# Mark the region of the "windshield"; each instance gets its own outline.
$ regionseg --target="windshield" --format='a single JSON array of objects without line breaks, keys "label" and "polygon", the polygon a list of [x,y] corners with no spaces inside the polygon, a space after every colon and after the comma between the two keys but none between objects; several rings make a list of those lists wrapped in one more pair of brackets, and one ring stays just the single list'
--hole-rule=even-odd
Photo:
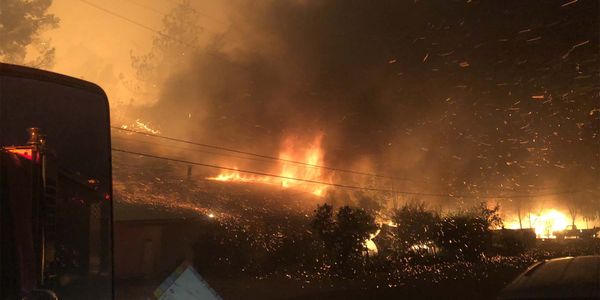
[{"label": "windshield", "polygon": [[[505,286],[534,263],[548,258],[600,254],[600,119],[599,56],[600,18],[598,1],[567,0],[547,1],[365,1],[243,0],[239,1],[157,0],[55,0],[27,2],[8,0],[44,21],[42,27],[25,14],[10,14],[15,23],[31,26],[28,43],[15,48],[0,43],[0,57],[3,61],[32,65],[97,83],[105,90],[110,100],[114,202],[114,286],[116,299],[162,298],[183,293],[175,285],[213,298],[232,299],[441,298],[494,299]],[[94,158],[77,162],[78,166],[95,164]]]}]

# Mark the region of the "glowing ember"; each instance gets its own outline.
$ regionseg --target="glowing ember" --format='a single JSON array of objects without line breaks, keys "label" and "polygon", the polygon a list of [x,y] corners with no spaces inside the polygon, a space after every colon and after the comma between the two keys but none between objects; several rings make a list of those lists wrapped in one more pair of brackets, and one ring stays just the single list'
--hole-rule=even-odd
[{"label": "glowing ember", "polygon": [[[224,171],[217,175],[206,179],[220,181],[231,182],[254,183],[276,185],[285,188],[291,188],[306,191],[318,196],[323,196],[327,188],[326,185],[315,183],[305,182],[287,178],[296,178],[306,180],[328,182],[323,173],[322,168],[312,167],[314,165],[322,165],[323,161],[323,152],[321,147],[322,135],[318,135],[312,142],[307,145],[302,141],[291,138],[286,139],[278,157],[282,159],[273,173],[285,178],[258,175],[246,174],[236,171]],[[291,163],[285,161],[297,161],[305,164]]]},{"label": "glowing ember", "polygon": [[121,125],[121,128],[139,131],[148,132],[154,134],[160,134],[160,130],[156,129],[154,129],[147,123],[142,122],[138,119],[136,119],[134,123],[135,124],[127,125]]}]

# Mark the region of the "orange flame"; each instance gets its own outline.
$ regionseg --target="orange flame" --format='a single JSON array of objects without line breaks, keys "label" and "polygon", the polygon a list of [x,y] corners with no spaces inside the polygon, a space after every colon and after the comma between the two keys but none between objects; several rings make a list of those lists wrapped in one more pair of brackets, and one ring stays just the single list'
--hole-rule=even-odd
[{"label": "orange flame", "polygon": [[[551,209],[543,212],[539,214],[532,214],[530,222],[531,222],[531,226],[535,231],[538,238],[542,238],[546,239],[551,238],[556,238],[553,232],[564,230],[571,222],[569,218],[566,214],[555,209]],[[512,229],[516,229],[520,228],[518,220],[514,220],[511,222],[506,222],[505,224],[506,228]],[[524,219],[522,222],[523,223],[527,222]]]},{"label": "orange flame", "polygon": [[[293,178],[315,181],[328,181],[324,176],[322,168],[312,167],[318,165],[322,165],[324,154],[321,147],[323,135],[321,134],[315,137],[312,142],[307,145],[300,140],[290,137],[284,140],[279,156],[280,160],[274,173],[282,177],[264,176],[258,175],[244,174],[238,171],[224,171],[217,175],[206,179],[220,181],[231,182],[254,183],[276,185],[286,188],[290,188],[309,192],[317,196],[323,196],[327,188],[326,185],[290,179]],[[292,163],[288,161],[297,161],[304,164]]]}]

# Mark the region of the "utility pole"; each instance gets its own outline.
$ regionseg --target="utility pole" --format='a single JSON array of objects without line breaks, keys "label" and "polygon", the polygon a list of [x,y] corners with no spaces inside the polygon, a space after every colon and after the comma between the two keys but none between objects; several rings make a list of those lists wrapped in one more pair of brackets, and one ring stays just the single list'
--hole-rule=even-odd
[{"label": "utility pole", "polygon": [[392,172],[391,181],[391,185],[393,200],[393,208],[395,211],[398,207],[398,202],[397,193],[395,187],[395,182],[396,178],[395,174],[394,161],[395,161],[393,157],[392,156],[391,162]]},{"label": "utility pole", "polygon": [[190,181],[191,181],[192,171],[193,166],[192,165],[188,165],[187,168],[187,180]]}]

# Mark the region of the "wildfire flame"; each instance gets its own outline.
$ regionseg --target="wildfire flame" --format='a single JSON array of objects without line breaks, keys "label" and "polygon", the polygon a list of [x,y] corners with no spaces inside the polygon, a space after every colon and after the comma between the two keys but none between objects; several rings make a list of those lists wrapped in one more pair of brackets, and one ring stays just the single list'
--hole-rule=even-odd
[{"label": "wildfire flame", "polygon": [[381,231],[379,228],[375,233],[370,234],[370,237],[364,241],[364,246],[366,247],[368,256],[369,255],[374,255],[378,254],[378,248],[376,244],[373,240],[374,238],[378,236]]},{"label": "wildfire flame", "polygon": [[[536,235],[540,238],[556,238],[553,232],[564,230],[571,222],[569,217],[565,214],[555,209],[551,209],[537,215],[531,215],[531,226],[535,231]],[[516,221],[506,224],[507,228],[516,229],[520,228],[518,221]],[[529,222],[524,220],[523,222]]]},{"label": "wildfire flame", "polygon": [[[310,144],[305,144],[300,140],[291,137],[286,139],[279,154],[280,161],[278,163],[277,167],[273,172],[281,177],[266,176],[247,174],[237,171],[224,171],[216,176],[206,178],[212,180],[228,182],[235,182],[265,184],[280,186],[284,188],[289,188],[306,191],[318,196],[323,196],[328,186],[321,184],[301,181],[287,178],[296,178],[306,180],[328,182],[322,169],[314,166],[318,165],[322,165],[324,154],[321,147],[323,135],[317,135]],[[304,164],[293,163],[289,161],[296,161]]]},{"label": "wildfire flame", "polygon": [[546,238],[555,238],[554,233],[556,231],[564,230],[570,222],[566,215],[556,210],[550,210],[538,216],[535,219],[532,224],[535,229],[536,235]]}]

